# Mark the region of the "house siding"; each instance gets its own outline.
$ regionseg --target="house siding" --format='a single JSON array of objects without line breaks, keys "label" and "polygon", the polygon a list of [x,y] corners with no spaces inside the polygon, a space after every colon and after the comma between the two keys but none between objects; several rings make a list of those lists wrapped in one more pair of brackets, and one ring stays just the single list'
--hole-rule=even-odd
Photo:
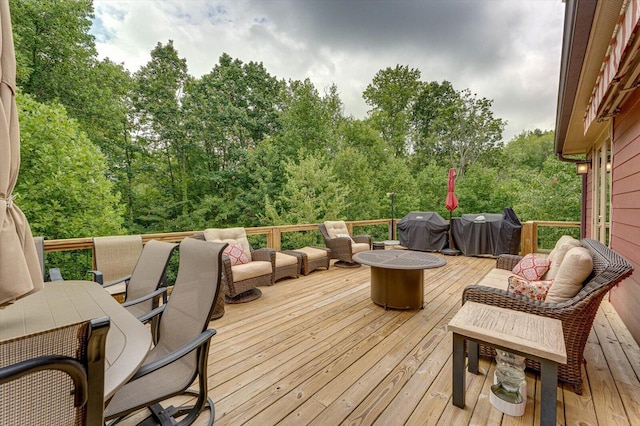
[{"label": "house siding", "polygon": [[615,118],[614,125],[612,146],[613,150],[611,204],[612,209],[611,248],[623,256],[632,263],[636,272],[610,291],[610,300],[623,321],[636,341],[640,344],[640,316],[636,314],[640,308],[640,244],[640,190],[640,90],[636,90],[625,102],[621,109],[622,113]]},{"label": "house siding", "polygon": [[585,210],[585,237],[589,238],[593,238],[591,226],[593,214],[592,207],[593,198],[593,194],[589,188],[592,188],[593,176],[593,170],[590,168],[586,177],[586,188],[585,203],[583,207]]}]

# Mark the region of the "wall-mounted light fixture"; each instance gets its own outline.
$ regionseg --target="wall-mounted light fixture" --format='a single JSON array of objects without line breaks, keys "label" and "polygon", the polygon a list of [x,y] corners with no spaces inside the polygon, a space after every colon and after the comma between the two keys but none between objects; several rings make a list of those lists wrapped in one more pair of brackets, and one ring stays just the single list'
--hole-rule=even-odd
[{"label": "wall-mounted light fixture", "polygon": [[576,173],[579,175],[587,175],[590,163],[591,162],[579,162],[575,164],[577,165]]},{"label": "wall-mounted light fixture", "polygon": [[608,159],[606,165],[606,172],[609,173],[611,172],[612,164],[610,159]]}]

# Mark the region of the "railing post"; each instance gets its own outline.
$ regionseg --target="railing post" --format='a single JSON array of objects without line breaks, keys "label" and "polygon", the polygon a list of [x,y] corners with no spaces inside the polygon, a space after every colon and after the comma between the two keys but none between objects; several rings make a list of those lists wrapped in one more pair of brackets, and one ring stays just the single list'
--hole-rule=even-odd
[{"label": "railing post", "polygon": [[534,244],[533,246],[534,239],[534,221],[527,221],[522,224],[521,241],[521,247],[522,255],[531,254],[529,253],[534,253]]},{"label": "railing post", "polygon": [[273,248],[277,251],[281,251],[281,229],[278,227],[274,227],[272,231],[269,235],[271,242],[269,246]]}]

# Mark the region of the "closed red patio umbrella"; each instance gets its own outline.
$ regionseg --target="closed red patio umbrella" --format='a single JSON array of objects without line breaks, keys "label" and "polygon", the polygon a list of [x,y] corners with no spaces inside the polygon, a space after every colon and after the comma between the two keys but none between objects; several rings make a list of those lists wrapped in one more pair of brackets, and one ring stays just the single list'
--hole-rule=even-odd
[{"label": "closed red patio umbrella", "polygon": [[454,168],[450,168],[448,176],[448,191],[445,204],[446,209],[450,211],[449,230],[449,248],[442,250],[442,253],[448,255],[456,255],[460,253],[455,247],[453,241],[452,236],[452,232],[451,228],[452,224],[451,217],[452,219],[452,211],[458,207],[458,200],[454,192],[455,188],[455,182],[456,172]]},{"label": "closed red patio umbrella", "polygon": [[445,203],[446,209],[450,211],[450,219],[451,217],[451,212],[458,207],[458,200],[454,192],[455,188],[455,180],[456,172],[454,168],[450,168],[448,178],[448,191],[446,199],[446,205]]}]

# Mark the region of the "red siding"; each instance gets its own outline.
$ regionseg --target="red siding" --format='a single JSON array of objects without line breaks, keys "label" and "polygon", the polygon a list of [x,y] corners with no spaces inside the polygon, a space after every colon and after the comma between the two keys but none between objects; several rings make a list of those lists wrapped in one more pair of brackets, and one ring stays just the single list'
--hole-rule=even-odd
[{"label": "red siding", "polygon": [[610,291],[610,300],[636,341],[640,343],[640,316],[636,314],[640,308],[640,152],[640,91],[636,90],[622,106],[622,113],[615,118],[614,129],[613,151],[614,155],[611,174],[612,182],[612,192],[611,196],[612,214],[611,247],[634,265],[634,274]]}]

